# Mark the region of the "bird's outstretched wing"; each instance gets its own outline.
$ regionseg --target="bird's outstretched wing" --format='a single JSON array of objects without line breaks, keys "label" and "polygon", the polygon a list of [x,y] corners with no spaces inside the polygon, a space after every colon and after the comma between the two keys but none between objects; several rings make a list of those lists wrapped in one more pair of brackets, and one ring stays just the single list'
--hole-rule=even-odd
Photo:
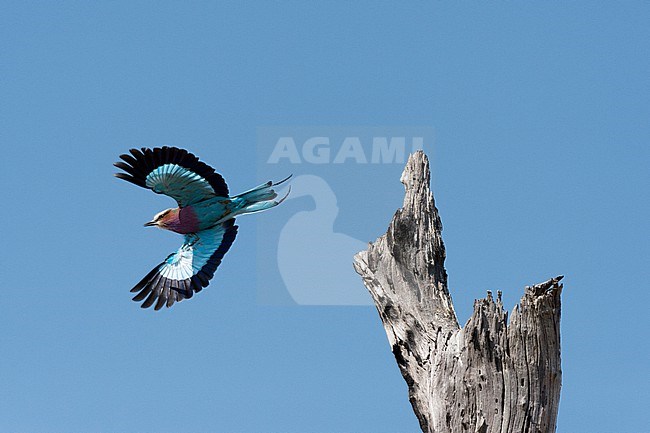
[{"label": "bird's outstretched wing", "polygon": [[121,161],[113,164],[127,173],[116,173],[115,176],[139,186],[150,189],[157,193],[167,195],[175,199],[180,207],[186,206],[215,196],[228,197],[228,188],[222,176],[215,172],[213,168],[202,162],[194,155],[183,149],[165,146],[161,148],[153,148],[131,149],[129,154],[120,155]]},{"label": "bird's outstretched wing", "polygon": [[192,234],[185,235],[185,241],[178,250],[167,257],[162,263],[157,266],[134,287],[130,292],[140,292],[132,299],[137,302],[145,300],[140,307],[147,308],[155,304],[154,309],[158,310],[165,306],[170,307],[176,302],[191,297],[208,285],[223,257],[229,249],[236,236],[238,226],[234,225],[234,219],[230,219],[214,227]]}]

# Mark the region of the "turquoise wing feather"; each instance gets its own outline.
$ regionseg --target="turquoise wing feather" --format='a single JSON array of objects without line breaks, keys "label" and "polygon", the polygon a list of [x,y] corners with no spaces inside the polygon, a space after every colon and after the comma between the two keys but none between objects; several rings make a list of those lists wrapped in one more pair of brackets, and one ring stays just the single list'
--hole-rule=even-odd
[{"label": "turquoise wing feather", "polygon": [[130,291],[137,293],[132,300],[142,302],[141,308],[148,308],[155,304],[154,309],[159,310],[164,306],[171,307],[174,303],[191,297],[208,285],[221,261],[236,237],[238,226],[234,225],[233,218],[209,229],[186,235],[184,242],[176,252],[171,254]]},{"label": "turquoise wing feather", "polygon": [[223,177],[212,168],[184,149],[163,146],[165,147],[151,149],[145,148],[139,149],[131,149],[129,154],[120,155],[121,161],[113,164],[127,173],[116,173],[117,177],[160,194],[165,194],[175,199],[181,208],[214,197],[228,197],[229,191]]}]

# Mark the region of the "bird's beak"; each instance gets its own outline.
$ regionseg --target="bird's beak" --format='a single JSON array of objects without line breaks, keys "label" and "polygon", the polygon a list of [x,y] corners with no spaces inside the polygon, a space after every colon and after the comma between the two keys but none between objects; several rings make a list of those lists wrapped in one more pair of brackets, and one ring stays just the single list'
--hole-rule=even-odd
[{"label": "bird's beak", "polygon": [[144,224],[145,227],[151,226],[155,226],[158,225],[153,221],[151,221]]}]

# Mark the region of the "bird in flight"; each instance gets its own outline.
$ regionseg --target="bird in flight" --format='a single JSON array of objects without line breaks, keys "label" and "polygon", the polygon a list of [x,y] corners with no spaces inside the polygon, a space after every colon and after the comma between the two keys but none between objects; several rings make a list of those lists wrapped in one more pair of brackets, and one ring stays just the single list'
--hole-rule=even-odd
[{"label": "bird in flight", "polygon": [[155,310],[171,306],[176,302],[189,298],[207,286],[217,268],[236,237],[238,226],[234,224],[236,216],[265,210],[279,205],[290,193],[277,200],[278,195],[273,188],[288,180],[291,176],[275,183],[269,181],[241,194],[230,197],[227,185],[222,176],[187,150],[165,146],[161,148],[130,149],[130,154],[119,155],[121,160],[113,165],[124,171],[114,175],[119,178],[157,193],[169,196],[176,200],[179,207],[163,210],[144,226],[154,226],[184,235],[184,241],[180,248],[149,272],[130,292],[136,293],[132,300],[142,302],[141,308],[150,308],[153,304]]}]

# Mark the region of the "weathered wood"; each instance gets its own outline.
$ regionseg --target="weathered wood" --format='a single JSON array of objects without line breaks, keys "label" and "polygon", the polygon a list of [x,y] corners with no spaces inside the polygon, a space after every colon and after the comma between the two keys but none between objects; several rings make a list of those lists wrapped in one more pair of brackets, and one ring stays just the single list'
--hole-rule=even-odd
[{"label": "weathered wood", "polygon": [[387,334],[390,345],[402,374],[408,385],[410,400],[423,432],[536,433],[554,432],[561,386],[560,343],[560,314],[561,276],[525,289],[525,293],[508,323],[508,314],[503,308],[500,291],[495,301],[489,291],[486,298],[475,301],[473,314],[463,329],[459,326],[447,286],[447,275],[444,268],[445,250],[441,235],[442,227],[430,188],[430,171],[427,157],[420,151],[411,155],[401,179],[406,191],[403,207],[394,215],[387,232],[354,258],[354,265],[372,296]]}]

